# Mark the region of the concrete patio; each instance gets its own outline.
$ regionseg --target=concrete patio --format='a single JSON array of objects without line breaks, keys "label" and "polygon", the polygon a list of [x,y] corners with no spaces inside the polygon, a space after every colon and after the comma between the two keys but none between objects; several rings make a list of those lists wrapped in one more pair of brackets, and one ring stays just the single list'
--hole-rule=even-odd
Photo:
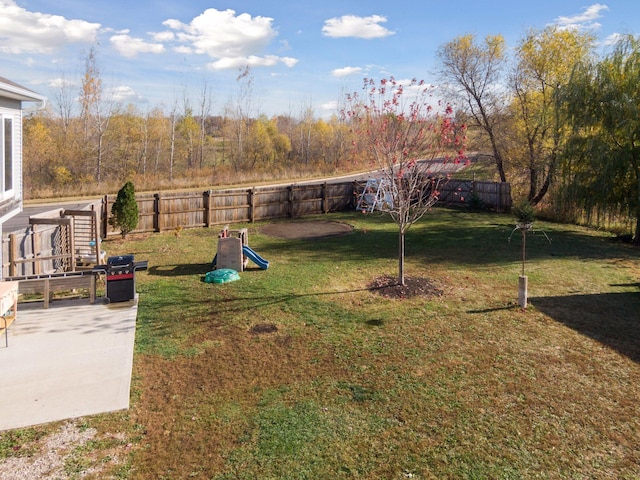
[{"label": "concrete patio", "polygon": [[8,331],[8,347],[5,347],[5,338],[0,339],[0,430],[12,429],[128,408],[131,380],[137,309],[137,296],[133,301],[109,304],[104,298],[98,298],[92,306],[88,299],[56,300],[45,310],[41,303],[19,304],[17,318]]}]

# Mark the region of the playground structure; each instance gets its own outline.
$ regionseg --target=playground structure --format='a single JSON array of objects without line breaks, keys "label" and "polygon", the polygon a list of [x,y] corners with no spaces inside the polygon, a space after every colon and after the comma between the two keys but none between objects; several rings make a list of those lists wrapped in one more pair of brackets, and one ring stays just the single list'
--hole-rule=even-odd
[{"label": "playground structure", "polygon": [[236,230],[230,230],[227,224],[218,235],[218,242],[217,251],[212,262],[212,267],[216,269],[231,269],[240,272],[245,270],[250,259],[254,263],[261,269],[267,269],[270,263],[259,255],[248,246],[248,230],[244,228]]},{"label": "playground structure", "polygon": [[360,195],[356,209],[360,211],[371,213],[375,210],[385,210],[393,206],[393,198],[390,191],[390,186],[388,180],[384,179],[372,178],[368,179],[364,189]]}]

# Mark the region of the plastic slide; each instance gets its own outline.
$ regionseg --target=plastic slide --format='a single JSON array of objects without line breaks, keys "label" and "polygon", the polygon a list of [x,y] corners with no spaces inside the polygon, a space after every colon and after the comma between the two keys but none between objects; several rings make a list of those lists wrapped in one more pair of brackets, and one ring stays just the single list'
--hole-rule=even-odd
[{"label": "plastic slide", "polygon": [[243,254],[253,262],[261,269],[267,269],[269,265],[269,261],[265,260],[249,247],[245,245],[243,248]]}]

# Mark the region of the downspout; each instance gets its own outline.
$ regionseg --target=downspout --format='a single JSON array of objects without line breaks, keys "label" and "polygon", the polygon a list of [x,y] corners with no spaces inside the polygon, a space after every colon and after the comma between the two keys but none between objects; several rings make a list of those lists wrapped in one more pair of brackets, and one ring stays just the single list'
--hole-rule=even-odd
[{"label": "downspout", "polygon": [[31,113],[42,110],[46,107],[47,101],[45,97],[36,104],[26,108],[22,108],[22,112],[25,113]]}]

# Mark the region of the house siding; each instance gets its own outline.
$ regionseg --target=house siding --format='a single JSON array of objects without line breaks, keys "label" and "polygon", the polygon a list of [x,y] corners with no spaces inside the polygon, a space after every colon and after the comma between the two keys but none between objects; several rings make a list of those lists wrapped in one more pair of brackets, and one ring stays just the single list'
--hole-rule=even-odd
[{"label": "house siding", "polygon": [[10,109],[13,111],[17,110],[20,111],[21,109],[21,102],[18,100],[10,99],[8,98],[0,97],[0,108],[5,108]]},{"label": "house siding", "polygon": [[[3,77],[0,77],[0,114],[6,118],[12,118],[13,128],[12,157],[13,157],[11,187],[9,191],[0,193],[0,238],[2,238],[3,223],[17,214],[22,210],[23,188],[22,171],[23,173],[22,156],[23,152],[22,145],[23,138],[22,134],[23,102],[38,102],[38,108],[45,108],[46,98],[19,85]],[[0,263],[2,263],[2,252],[0,248]],[[0,281],[3,276],[0,271]]]}]

